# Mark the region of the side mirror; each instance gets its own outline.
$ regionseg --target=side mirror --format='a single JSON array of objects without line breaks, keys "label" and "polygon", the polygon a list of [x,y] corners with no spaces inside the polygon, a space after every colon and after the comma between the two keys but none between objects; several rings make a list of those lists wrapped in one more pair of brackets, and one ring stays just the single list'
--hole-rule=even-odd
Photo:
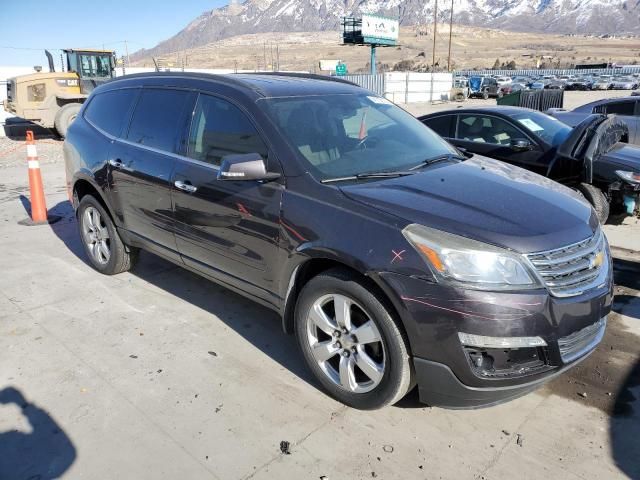
[{"label": "side mirror", "polygon": [[271,173],[267,172],[264,160],[260,154],[256,153],[250,153],[246,154],[235,154],[223,156],[217,178],[219,180],[242,181],[256,181],[260,180],[265,181],[270,181],[278,179],[281,175],[278,173]]},{"label": "side mirror", "polygon": [[511,141],[511,149],[515,151],[525,151],[532,150],[533,146],[531,142],[529,140],[523,139],[515,139]]}]

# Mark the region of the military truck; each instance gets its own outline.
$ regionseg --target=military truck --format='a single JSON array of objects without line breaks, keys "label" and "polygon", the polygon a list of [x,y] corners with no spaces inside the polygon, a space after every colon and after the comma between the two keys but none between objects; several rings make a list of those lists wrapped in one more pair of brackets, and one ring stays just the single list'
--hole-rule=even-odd
[{"label": "military truck", "polygon": [[95,87],[112,79],[114,75],[115,65],[115,52],[106,50],[76,49],[65,49],[66,71],[56,72],[51,52],[45,51],[48,60],[50,73],[40,72],[36,67],[36,72],[7,79],[7,99],[4,104],[4,109],[8,112],[47,128],[54,128],[63,139],[69,126],[77,116],[82,104]]}]

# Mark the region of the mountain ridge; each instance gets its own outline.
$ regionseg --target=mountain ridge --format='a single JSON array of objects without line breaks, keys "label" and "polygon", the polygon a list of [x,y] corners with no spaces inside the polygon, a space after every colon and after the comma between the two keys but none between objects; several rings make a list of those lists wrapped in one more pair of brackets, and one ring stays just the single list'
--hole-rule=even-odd
[{"label": "mountain ridge", "polygon": [[[341,17],[376,13],[399,18],[402,26],[415,25],[429,25],[433,20],[434,0],[247,0],[242,3],[234,3],[204,12],[175,35],[152,48],[139,50],[131,56],[134,61],[145,57],[158,56],[204,45],[229,37],[251,33],[321,31],[339,30]],[[593,35],[612,34],[640,35],[640,0],[453,0],[454,22],[467,25],[521,31]],[[440,0],[438,21],[448,21],[451,9],[442,7],[443,3],[450,5],[447,0]]]}]

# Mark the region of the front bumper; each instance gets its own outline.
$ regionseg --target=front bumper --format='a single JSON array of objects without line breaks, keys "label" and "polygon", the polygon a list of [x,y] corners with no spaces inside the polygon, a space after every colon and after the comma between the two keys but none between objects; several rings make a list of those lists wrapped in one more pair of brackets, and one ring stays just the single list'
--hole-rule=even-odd
[{"label": "front bumper", "polygon": [[[563,298],[552,297],[545,289],[523,292],[485,292],[448,286],[393,273],[383,273],[378,276],[384,288],[395,304],[409,337],[421,401],[431,405],[452,408],[470,408],[488,406],[515,398],[527,393],[581,361],[593,350],[604,334],[604,326],[568,356],[566,351],[567,345],[580,331],[589,332],[589,328],[608,315],[613,299],[613,284],[610,272],[606,286],[578,296]],[[459,332],[475,335],[498,337],[541,337],[547,346],[515,349],[487,349],[464,346],[460,341]],[[488,369],[485,360],[490,359]]]}]

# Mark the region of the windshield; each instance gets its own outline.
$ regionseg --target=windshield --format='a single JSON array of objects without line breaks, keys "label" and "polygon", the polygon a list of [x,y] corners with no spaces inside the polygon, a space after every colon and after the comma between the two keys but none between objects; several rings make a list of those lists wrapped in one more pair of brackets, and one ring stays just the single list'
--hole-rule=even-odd
[{"label": "windshield", "polygon": [[545,114],[537,112],[528,112],[513,114],[512,118],[541,138],[547,143],[553,146],[557,146],[563,143],[568,137],[572,129],[568,126],[556,119]]},{"label": "windshield", "polygon": [[383,98],[364,94],[341,94],[295,97],[267,98],[258,101],[290,144],[308,164],[313,175],[320,180],[326,180],[376,172],[393,172],[405,170],[419,165],[428,159],[445,155],[457,155],[457,151],[413,116]]}]

